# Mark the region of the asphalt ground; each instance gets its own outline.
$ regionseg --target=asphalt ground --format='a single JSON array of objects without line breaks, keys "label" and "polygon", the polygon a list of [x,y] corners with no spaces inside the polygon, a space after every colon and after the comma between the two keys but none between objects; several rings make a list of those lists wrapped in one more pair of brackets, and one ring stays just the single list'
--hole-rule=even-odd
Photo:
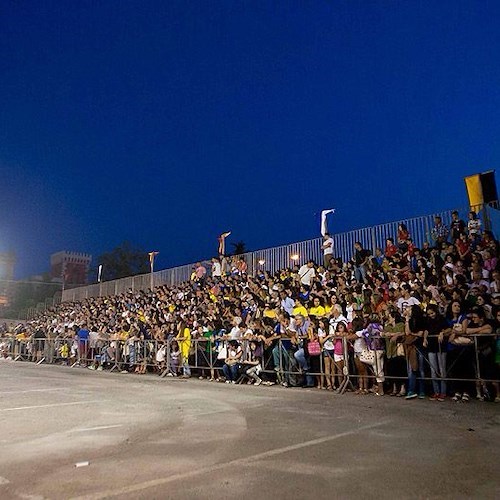
[{"label": "asphalt ground", "polygon": [[0,362],[0,499],[94,499],[113,498],[136,499],[298,499],[365,498],[500,498],[500,405],[492,403],[445,403],[374,396],[336,395],[326,391],[220,384],[196,380],[161,379],[157,377],[91,371],[87,369],[37,365],[20,362]]}]

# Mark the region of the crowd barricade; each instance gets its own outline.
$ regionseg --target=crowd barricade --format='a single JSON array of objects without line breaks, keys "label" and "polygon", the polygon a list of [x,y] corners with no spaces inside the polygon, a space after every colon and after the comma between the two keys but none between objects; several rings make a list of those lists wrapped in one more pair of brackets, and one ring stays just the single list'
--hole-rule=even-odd
[{"label": "crowd barricade", "polygon": [[[4,337],[0,338],[0,358],[42,364],[61,364],[73,367],[86,367],[98,370],[141,373],[152,372],[164,377],[171,376],[197,376],[214,380],[221,379],[230,338],[216,335],[209,338],[185,339],[172,337],[165,341],[133,338],[125,340],[110,338],[80,339],[76,337],[51,339]],[[316,387],[334,386],[340,395],[358,386],[361,378],[371,381],[375,385],[391,382],[406,383],[408,379],[408,370],[397,375],[391,372],[391,358],[385,358],[385,349],[374,349],[372,354],[354,353],[352,341],[342,336],[342,356],[335,360],[333,369],[326,370],[324,349],[318,356],[307,356],[310,369],[306,372],[300,369],[294,355],[296,351],[288,341],[278,340],[269,345],[258,339],[238,339],[242,352],[239,382],[245,381],[245,364],[252,341],[257,343],[261,376],[271,383],[293,386],[301,385],[306,375],[312,377]],[[498,335],[468,335],[472,342],[465,345],[458,345],[446,351],[445,373],[438,367],[426,351],[416,347],[418,365],[416,377],[417,384],[440,384],[444,382],[453,386],[469,386],[472,393],[472,384],[481,385],[498,382],[498,367],[492,371],[495,364],[495,341]],[[183,342],[188,342],[189,352],[186,360],[182,358]],[[493,338],[486,349],[478,344],[478,340],[484,341],[486,337]],[[358,369],[361,358],[367,369],[364,374]],[[404,366],[408,368],[408,352],[404,353]],[[383,337],[371,336],[372,340],[385,341]],[[403,361],[403,356],[399,355],[400,368]]]}]

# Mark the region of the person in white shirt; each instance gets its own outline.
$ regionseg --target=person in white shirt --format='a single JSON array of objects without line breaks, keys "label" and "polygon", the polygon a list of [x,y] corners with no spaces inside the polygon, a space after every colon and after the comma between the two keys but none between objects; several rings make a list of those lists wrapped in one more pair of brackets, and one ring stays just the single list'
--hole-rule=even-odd
[{"label": "person in white shirt", "polygon": [[323,249],[324,261],[324,265],[325,269],[329,269],[330,263],[333,258],[333,237],[332,239],[329,233],[325,233],[323,236],[323,243],[321,248]]},{"label": "person in white shirt", "polygon": [[291,317],[293,313],[293,309],[295,305],[295,301],[288,295],[286,291],[284,291],[284,290],[280,292],[281,302],[281,306],[283,310],[287,312]]},{"label": "person in white shirt", "polygon": [[315,276],[316,276],[316,272],[314,268],[314,261],[310,260],[307,263],[300,267],[298,274],[301,283],[306,286],[310,287]]},{"label": "person in white shirt", "polygon": [[220,262],[217,258],[213,258],[212,261],[211,271],[212,277],[216,279],[220,279],[222,275],[222,267]]},{"label": "person in white shirt", "polygon": [[406,308],[415,305],[420,305],[420,301],[415,297],[411,295],[411,288],[408,284],[401,285],[402,292],[402,296],[398,299],[396,304],[400,312],[403,313]]}]

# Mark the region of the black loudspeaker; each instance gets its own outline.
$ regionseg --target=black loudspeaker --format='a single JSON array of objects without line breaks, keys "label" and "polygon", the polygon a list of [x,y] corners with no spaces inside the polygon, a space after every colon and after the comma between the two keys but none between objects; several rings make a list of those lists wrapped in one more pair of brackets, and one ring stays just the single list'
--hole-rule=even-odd
[{"label": "black loudspeaker", "polygon": [[465,182],[470,206],[476,206],[497,201],[498,199],[495,176],[495,172],[494,170],[472,175],[465,178]]}]

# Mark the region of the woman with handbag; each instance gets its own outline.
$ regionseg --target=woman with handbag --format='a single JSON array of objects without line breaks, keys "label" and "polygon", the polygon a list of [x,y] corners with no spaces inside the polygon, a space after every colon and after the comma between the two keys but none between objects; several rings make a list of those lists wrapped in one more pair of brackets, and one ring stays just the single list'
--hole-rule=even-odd
[{"label": "woman with handbag", "polygon": [[323,378],[321,374],[321,365],[320,361],[322,349],[318,334],[317,322],[315,320],[311,320],[310,324],[307,331],[307,337],[306,348],[309,359],[310,373],[319,374],[315,376],[316,380],[316,387],[319,389],[323,388]]}]

